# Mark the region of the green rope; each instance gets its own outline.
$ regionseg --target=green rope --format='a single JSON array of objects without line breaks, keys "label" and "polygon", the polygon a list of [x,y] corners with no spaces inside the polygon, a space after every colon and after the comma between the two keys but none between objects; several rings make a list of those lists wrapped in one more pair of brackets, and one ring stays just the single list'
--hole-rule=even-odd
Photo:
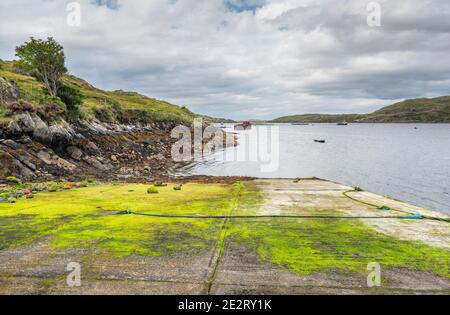
[{"label": "green rope", "polygon": [[385,211],[390,210],[406,214],[406,216],[396,217],[392,217],[395,218],[406,219],[415,220],[419,220],[423,219],[428,220],[438,221],[450,223],[450,218],[441,218],[429,216],[422,215],[421,213],[414,213],[402,210],[389,208],[390,207],[376,205],[368,202],[357,199],[348,195],[348,193],[356,192],[360,192],[359,190],[353,189],[355,190],[351,190],[343,192],[343,195],[348,198],[356,202],[370,206],[375,208],[379,210],[383,210]]},{"label": "green rope", "polygon": [[278,219],[321,219],[403,219],[407,220],[416,219],[418,218],[415,216],[340,216],[318,215],[184,215],[164,214],[144,213],[127,210],[117,213],[122,215],[127,214],[131,214],[140,216],[144,216],[160,218],[169,218],[192,219],[265,219],[269,218]]}]

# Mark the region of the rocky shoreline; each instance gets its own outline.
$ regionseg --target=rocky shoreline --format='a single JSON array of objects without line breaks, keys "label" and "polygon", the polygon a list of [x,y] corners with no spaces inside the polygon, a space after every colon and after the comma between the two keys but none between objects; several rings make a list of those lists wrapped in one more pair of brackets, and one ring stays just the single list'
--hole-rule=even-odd
[{"label": "rocky shoreline", "polygon": [[177,139],[173,139],[170,134],[172,129],[179,124],[175,122],[157,122],[145,125],[128,125],[112,124],[96,121],[80,121],[75,124],[70,124],[64,121],[54,124],[48,124],[37,115],[33,113],[26,112],[14,116],[8,124],[0,128],[0,181],[5,181],[6,176],[14,176],[24,181],[34,181],[63,180],[75,181],[90,178],[106,180],[147,180],[153,177],[167,177],[171,171],[183,165],[172,160],[171,155],[171,147]]}]

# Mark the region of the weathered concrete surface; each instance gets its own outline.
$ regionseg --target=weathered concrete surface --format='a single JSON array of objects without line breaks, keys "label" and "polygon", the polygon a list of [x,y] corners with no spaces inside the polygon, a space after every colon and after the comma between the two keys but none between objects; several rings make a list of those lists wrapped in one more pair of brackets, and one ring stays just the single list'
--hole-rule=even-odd
[{"label": "weathered concrete surface", "polygon": [[[262,261],[248,248],[243,247],[232,239],[227,239],[224,252],[211,293],[216,294],[380,294],[450,294],[450,282],[448,278],[436,276],[430,273],[397,268],[383,271],[383,285],[379,288],[367,288],[367,275],[363,274],[348,275],[332,271],[300,276],[278,266]],[[265,191],[268,198],[267,202],[260,208],[259,213],[265,215],[325,215],[335,216],[339,213],[344,216],[363,217],[396,217],[408,214],[392,210],[388,212],[378,210],[374,207],[346,197],[343,193],[354,190],[353,188],[332,182],[317,180],[304,180],[294,184],[292,180],[260,180],[256,183]],[[421,241],[436,247],[448,248],[450,244],[450,223],[437,221],[384,219],[357,219],[381,233],[405,240]],[[387,206],[404,211],[442,218],[449,218],[440,213],[417,207],[367,192],[353,192],[348,194],[353,198],[380,206]],[[320,243],[322,239],[313,239],[314,242]],[[441,257],[448,264],[448,258]]]},{"label": "weathered concrete surface", "polygon": [[[146,256],[135,256],[123,258],[109,256],[83,249],[56,250],[50,247],[47,238],[19,248],[0,250],[0,294],[214,294],[376,294],[380,293],[397,294],[450,294],[450,278],[423,271],[410,270],[406,268],[391,268],[382,271],[383,285],[378,288],[368,288],[366,275],[331,270],[302,275],[294,273],[287,268],[264,260],[253,249],[227,233],[241,224],[240,219],[224,220],[221,236],[208,250],[177,253],[169,256],[152,257]],[[449,223],[429,220],[400,220],[394,217],[406,214],[398,211],[418,212],[433,217],[446,218],[445,215],[365,192],[352,192],[345,196],[343,192],[352,191],[351,187],[320,180],[305,180],[295,183],[291,180],[257,180],[256,185],[265,192],[266,200],[257,212],[261,215],[311,215],[365,217],[380,217],[384,218],[357,219],[382,234],[405,240],[421,241],[434,247],[448,249],[450,242]],[[70,262],[82,262],[82,286],[78,288],[69,288],[66,283],[67,272],[66,265]],[[366,203],[382,206],[386,205],[399,210],[381,211]],[[244,209],[237,208],[233,215],[239,215]],[[276,226],[276,221],[268,219],[267,223]],[[313,242],[321,243],[320,239],[311,238]],[[444,263],[448,263],[448,257],[442,257]],[[305,257],[305,265],[309,264]]]}]

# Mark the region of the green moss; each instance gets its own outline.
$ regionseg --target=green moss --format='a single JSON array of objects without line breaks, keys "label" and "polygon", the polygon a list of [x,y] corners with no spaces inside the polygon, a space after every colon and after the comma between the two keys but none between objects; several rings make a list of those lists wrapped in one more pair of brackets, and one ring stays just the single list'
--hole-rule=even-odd
[{"label": "green moss", "polygon": [[369,262],[378,262],[385,268],[403,267],[415,270],[426,271],[449,277],[450,251],[443,249],[435,248],[419,242],[405,241],[381,234],[357,220],[313,219],[274,219],[270,220],[251,220],[236,222],[233,226],[239,227],[233,234],[236,240],[253,248],[262,259],[281,266],[298,274],[309,274],[337,270],[364,273]]},{"label": "green moss", "polygon": [[172,188],[176,191],[181,191],[182,189],[182,185],[177,185]]},{"label": "green moss", "polygon": [[19,185],[23,184],[21,183],[23,182],[19,179],[13,176],[10,176],[6,178],[7,182],[12,183]]},{"label": "green moss", "polygon": [[159,190],[154,186],[152,186],[148,188],[147,191],[148,194],[155,194],[159,193]]},{"label": "green moss", "polygon": [[167,255],[180,251],[197,251],[211,248],[214,244],[223,250],[228,242],[237,242],[253,251],[261,259],[287,269],[297,274],[311,274],[317,272],[367,273],[366,269],[368,262],[378,262],[386,269],[399,267],[430,272],[449,278],[448,266],[450,261],[450,251],[432,247],[420,242],[404,241],[378,233],[358,220],[262,218],[254,219],[204,219],[160,218],[130,214],[117,216],[117,211],[129,210],[145,214],[222,215],[236,214],[245,215],[256,215],[265,199],[253,181],[231,185],[186,183],[181,191],[175,191],[173,184],[159,188],[160,194],[147,194],[148,186],[140,184],[119,184],[91,186],[83,188],[36,194],[34,199],[20,199],[14,204],[0,203],[0,248],[9,248],[28,244],[39,238],[48,237],[54,248],[69,248],[84,247],[96,252],[119,257],[134,255]]},{"label": "green moss", "polygon": [[115,256],[144,255],[161,255],[183,250],[201,250],[209,247],[218,236],[221,222],[217,220],[169,219],[130,215],[116,215],[115,211],[127,209],[140,212],[178,214],[182,213],[201,214],[221,214],[228,213],[233,204],[234,187],[227,185],[217,185],[187,184],[182,191],[173,191],[174,184],[160,188],[160,194],[154,195],[147,194],[147,186],[138,184],[95,186],[84,188],[37,194],[34,199],[21,199],[12,205],[0,204],[0,220],[1,224],[0,243],[3,248],[21,246],[43,237],[51,237],[54,248],[83,247],[108,252]]},{"label": "green moss", "polygon": [[56,192],[58,190],[59,186],[54,184],[51,186],[50,185],[49,192]]}]

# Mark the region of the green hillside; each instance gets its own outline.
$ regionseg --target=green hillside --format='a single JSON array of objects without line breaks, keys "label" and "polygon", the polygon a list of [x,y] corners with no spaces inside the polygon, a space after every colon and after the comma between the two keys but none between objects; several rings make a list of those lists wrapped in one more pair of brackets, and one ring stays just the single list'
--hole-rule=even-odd
[{"label": "green hillside", "polygon": [[364,120],[375,122],[409,122],[450,123],[450,96],[444,96],[442,97],[427,99],[425,98],[408,100],[388,106],[368,115]]},{"label": "green hillside", "polygon": [[272,122],[293,123],[331,123],[343,121],[347,121],[352,122],[357,120],[361,115],[354,114],[342,115],[338,115],[316,114],[305,114],[301,115],[294,115],[281,117],[274,120]]},{"label": "green hillside", "polygon": [[[94,87],[87,82],[81,79],[71,75],[65,75],[62,80],[64,84],[80,91],[83,96],[83,102],[80,108],[83,118],[90,119],[95,117],[103,121],[132,122],[171,121],[190,122],[197,116],[186,108],[171,104],[167,102],[148,97],[135,92],[115,91],[104,91]],[[34,78],[19,70],[15,69],[14,62],[8,61],[0,61],[0,76],[10,83],[14,82],[18,85],[20,92],[20,99],[30,102],[36,105],[42,104],[46,104],[56,101],[44,93],[43,85]],[[5,111],[4,104],[0,105],[0,119],[6,119],[4,116]]]},{"label": "green hillside", "polygon": [[450,96],[445,96],[441,97],[428,99],[424,98],[407,100],[388,106],[369,114],[350,114],[334,115],[316,114],[294,115],[277,118],[272,122],[301,123],[332,123],[344,121],[358,123],[369,122],[384,123],[450,123]]}]

